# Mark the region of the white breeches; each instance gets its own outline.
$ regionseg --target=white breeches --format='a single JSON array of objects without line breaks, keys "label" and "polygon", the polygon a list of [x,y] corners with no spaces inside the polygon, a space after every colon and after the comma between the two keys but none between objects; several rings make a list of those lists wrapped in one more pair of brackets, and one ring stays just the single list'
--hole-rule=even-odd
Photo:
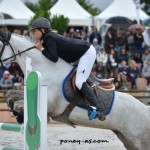
[{"label": "white breeches", "polygon": [[93,66],[95,62],[96,56],[96,52],[95,48],[91,45],[89,49],[86,52],[80,59],[78,65],[77,70],[75,83],[76,85],[79,90],[82,88],[82,84],[87,80],[91,72]]}]

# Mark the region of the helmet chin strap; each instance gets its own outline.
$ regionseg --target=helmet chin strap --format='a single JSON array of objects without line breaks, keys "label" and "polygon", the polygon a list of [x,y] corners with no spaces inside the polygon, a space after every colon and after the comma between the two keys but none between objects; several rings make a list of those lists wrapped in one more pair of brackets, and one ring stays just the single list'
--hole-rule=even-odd
[{"label": "helmet chin strap", "polygon": [[[42,37],[44,33],[41,28],[37,29],[41,32],[42,35]],[[40,40],[41,42],[41,39]]]},{"label": "helmet chin strap", "polygon": [[44,33],[40,27],[39,30],[43,35]]}]

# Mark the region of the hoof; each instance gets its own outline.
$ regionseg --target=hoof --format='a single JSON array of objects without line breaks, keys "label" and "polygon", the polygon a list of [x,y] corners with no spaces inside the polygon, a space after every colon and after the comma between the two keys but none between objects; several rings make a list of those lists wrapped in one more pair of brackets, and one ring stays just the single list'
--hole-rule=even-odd
[{"label": "hoof", "polygon": [[25,123],[24,122],[24,112],[20,112],[17,117],[16,119],[19,124]]}]

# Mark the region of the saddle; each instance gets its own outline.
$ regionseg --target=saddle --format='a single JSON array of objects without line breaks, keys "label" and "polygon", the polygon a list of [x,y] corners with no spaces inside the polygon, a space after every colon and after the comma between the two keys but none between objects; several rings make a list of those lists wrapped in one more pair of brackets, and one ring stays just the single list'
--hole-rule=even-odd
[{"label": "saddle", "polygon": [[[71,70],[71,71],[64,80],[62,86],[62,91],[65,98],[69,103],[64,112],[60,115],[52,118],[54,120],[63,122],[75,127],[74,124],[69,121],[69,116],[72,111],[76,106],[86,110],[88,110],[90,105],[85,99],[82,94],[78,89],[75,84],[76,72],[76,67]],[[100,111],[104,113],[103,114],[107,115],[110,113],[112,106],[114,98],[114,93],[115,87],[113,83],[114,78],[108,79],[99,79],[97,78],[92,74],[91,73],[87,81],[87,82],[94,92],[97,98],[99,105],[102,106]]]},{"label": "saddle", "polygon": [[[112,90],[116,89],[115,88],[114,83],[113,85],[114,78],[104,79],[99,79],[96,77],[91,73],[88,79],[87,78],[87,82],[90,86],[92,88],[96,86],[100,86],[98,87],[100,88],[107,91]],[[77,88],[75,84],[76,74],[76,70],[74,70],[72,74],[70,76],[71,81],[73,90],[76,91],[77,91]]]}]

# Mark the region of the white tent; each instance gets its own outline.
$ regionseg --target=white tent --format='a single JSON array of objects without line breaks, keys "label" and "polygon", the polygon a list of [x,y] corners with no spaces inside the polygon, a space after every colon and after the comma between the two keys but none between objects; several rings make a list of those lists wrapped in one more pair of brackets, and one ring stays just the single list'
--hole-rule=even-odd
[{"label": "white tent", "polygon": [[[104,11],[97,16],[96,15],[96,19],[98,19],[102,21],[100,22],[104,22],[108,19],[112,17],[116,17],[118,16],[125,17],[131,20],[136,20],[137,15],[136,10],[136,6],[132,0],[115,0],[111,5],[107,7]],[[149,18],[149,17],[144,11],[140,10],[139,15],[141,20],[143,20]]]},{"label": "white tent", "polygon": [[13,19],[4,19],[6,18],[2,19],[1,17],[0,22],[0,24],[13,25],[27,25],[29,20],[34,16],[34,13],[20,0],[2,0],[4,1],[0,2],[0,12],[3,13],[7,14]]},{"label": "white tent", "polygon": [[58,2],[49,10],[52,16],[53,15],[63,15],[68,18],[69,18],[70,22],[69,20],[69,25],[72,26],[90,26],[92,23],[92,18],[91,14],[90,14],[80,6],[76,0],[58,0]]}]

